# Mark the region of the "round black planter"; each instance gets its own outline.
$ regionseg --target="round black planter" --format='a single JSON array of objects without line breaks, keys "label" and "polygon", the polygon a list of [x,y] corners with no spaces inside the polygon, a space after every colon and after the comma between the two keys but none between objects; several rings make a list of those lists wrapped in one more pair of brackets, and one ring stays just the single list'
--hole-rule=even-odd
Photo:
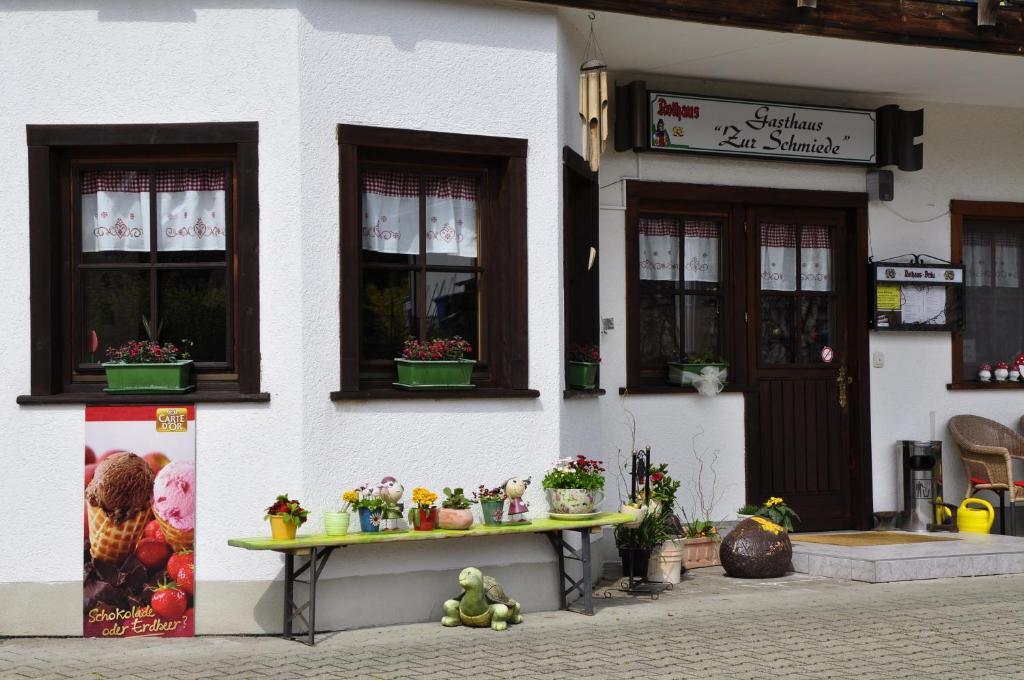
[{"label": "round black planter", "polygon": [[630,564],[633,563],[633,578],[647,578],[649,562],[651,551],[643,549],[620,548],[619,552],[622,565],[622,577],[630,577]]}]

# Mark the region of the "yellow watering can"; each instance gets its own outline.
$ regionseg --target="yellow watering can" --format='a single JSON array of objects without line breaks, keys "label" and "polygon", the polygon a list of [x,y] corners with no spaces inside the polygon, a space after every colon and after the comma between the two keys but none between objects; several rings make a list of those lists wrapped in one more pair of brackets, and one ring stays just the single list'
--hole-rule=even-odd
[{"label": "yellow watering can", "polygon": [[[956,514],[958,531],[963,532],[985,534],[989,534],[995,518],[995,512],[991,503],[979,498],[967,498],[961,503]],[[978,506],[983,509],[975,509],[968,506],[973,505]]]}]

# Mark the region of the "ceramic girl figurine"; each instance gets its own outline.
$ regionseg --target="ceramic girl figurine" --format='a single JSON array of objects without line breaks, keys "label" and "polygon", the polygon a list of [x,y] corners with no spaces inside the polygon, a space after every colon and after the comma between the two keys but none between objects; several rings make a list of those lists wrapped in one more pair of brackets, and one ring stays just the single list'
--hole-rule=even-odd
[{"label": "ceramic girl figurine", "polygon": [[405,489],[393,476],[382,479],[378,489],[379,497],[385,501],[379,529],[381,531],[399,531],[399,519],[403,516],[399,504]]},{"label": "ceramic girl figurine", "polygon": [[505,493],[509,500],[508,515],[508,523],[529,523],[525,516],[528,510],[528,506],[522,499],[530,482],[530,477],[523,480],[516,478],[512,478],[507,480],[504,486]]}]

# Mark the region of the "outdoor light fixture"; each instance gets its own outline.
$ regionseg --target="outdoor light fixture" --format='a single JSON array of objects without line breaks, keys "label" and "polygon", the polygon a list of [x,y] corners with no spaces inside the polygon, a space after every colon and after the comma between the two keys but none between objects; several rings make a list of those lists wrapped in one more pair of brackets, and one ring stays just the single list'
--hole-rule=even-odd
[{"label": "outdoor light fixture", "polygon": [[608,117],[608,97],[607,66],[597,42],[593,26],[595,15],[590,13],[590,34],[584,52],[584,61],[580,69],[580,106],[579,110],[585,133],[584,156],[593,172],[597,172],[600,165],[600,157],[607,144],[609,122]]}]

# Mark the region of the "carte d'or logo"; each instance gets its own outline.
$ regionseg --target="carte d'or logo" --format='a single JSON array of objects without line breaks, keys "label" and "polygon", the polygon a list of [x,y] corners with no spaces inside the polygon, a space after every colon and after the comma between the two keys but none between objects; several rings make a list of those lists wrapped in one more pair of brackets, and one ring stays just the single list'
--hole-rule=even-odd
[{"label": "carte d'or logo", "polygon": [[187,432],[188,428],[188,421],[187,408],[182,407],[173,408],[156,408],[156,432]]}]

